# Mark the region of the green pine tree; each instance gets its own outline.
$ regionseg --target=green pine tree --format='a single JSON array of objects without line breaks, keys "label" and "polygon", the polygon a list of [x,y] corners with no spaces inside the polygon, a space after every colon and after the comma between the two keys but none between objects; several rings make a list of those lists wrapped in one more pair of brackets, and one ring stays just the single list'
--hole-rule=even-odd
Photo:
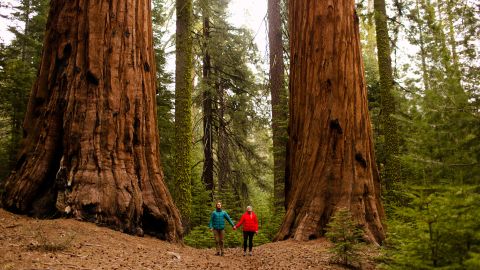
[{"label": "green pine tree", "polygon": [[431,269],[435,268],[448,269],[469,269],[467,265],[475,265],[480,251],[480,224],[478,220],[480,216],[480,196],[475,188],[464,187],[448,188],[438,187],[422,188],[410,188],[404,199],[408,202],[407,206],[397,208],[389,225],[389,234],[387,240],[387,259],[381,268],[390,269]]},{"label": "green pine tree", "polygon": [[333,244],[331,251],[333,254],[333,260],[345,266],[354,266],[358,265],[360,241],[362,240],[363,232],[353,220],[352,216],[349,210],[344,208],[338,210],[332,217],[327,226],[327,231],[325,235]]},{"label": "green pine tree", "polygon": [[0,127],[2,134],[0,141],[0,160],[2,160],[0,167],[0,179],[3,179],[14,167],[16,156],[18,146],[23,135],[23,121],[30,91],[36,76],[37,71],[40,60],[48,9],[48,5],[49,1],[45,0],[34,1],[30,0],[23,0],[13,7],[9,20],[20,22],[18,27],[11,26],[7,29],[14,34],[14,39],[8,44],[1,44],[0,51]]}]

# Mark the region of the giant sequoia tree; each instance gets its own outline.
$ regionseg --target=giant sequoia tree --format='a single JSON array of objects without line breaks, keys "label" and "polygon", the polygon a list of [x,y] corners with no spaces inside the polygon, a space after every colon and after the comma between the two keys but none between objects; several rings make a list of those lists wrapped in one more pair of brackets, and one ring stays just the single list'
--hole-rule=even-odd
[{"label": "giant sequoia tree", "polygon": [[178,212],[163,181],[163,175],[159,160],[159,139],[156,125],[155,102],[155,63],[153,58],[150,1],[140,0],[96,1],[66,1],[52,0],[39,73],[31,94],[24,123],[24,139],[15,170],[7,179],[2,199],[4,207],[16,212],[26,213],[38,216],[47,216],[59,211],[64,211],[77,218],[108,225],[114,228],[128,232],[151,232],[164,239],[177,240],[181,234],[181,224]]},{"label": "giant sequoia tree", "polygon": [[356,222],[364,226],[366,236],[370,241],[381,242],[385,236],[382,224],[384,212],[380,199],[380,181],[375,162],[362,59],[359,40],[358,19],[355,14],[353,0],[326,1],[302,0],[289,0],[291,60],[289,139],[286,176],[292,185],[287,200],[287,212],[276,239],[285,239],[291,237],[298,240],[307,240],[321,236],[331,216],[340,208],[348,208]]}]

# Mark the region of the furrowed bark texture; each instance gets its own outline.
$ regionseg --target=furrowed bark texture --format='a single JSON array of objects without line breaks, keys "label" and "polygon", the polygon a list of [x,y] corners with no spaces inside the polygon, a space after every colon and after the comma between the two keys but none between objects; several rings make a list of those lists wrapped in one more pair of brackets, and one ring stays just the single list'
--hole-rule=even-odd
[{"label": "furrowed bark texture", "polygon": [[371,241],[379,243],[385,238],[382,222],[384,212],[380,199],[380,182],[374,158],[372,135],[367,103],[367,97],[359,39],[358,20],[355,13],[353,0],[324,1],[304,0],[290,0],[289,4],[291,45],[291,69],[290,92],[289,148],[287,158],[288,165],[287,172],[292,185],[291,193],[285,218],[276,239],[281,240],[289,238],[300,240],[312,239],[323,235],[325,227],[332,215],[340,208],[348,208],[357,222],[364,226],[366,238]]},{"label": "furrowed bark texture", "polygon": [[73,217],[106,225],[130,233],[141,233],[141,229],[164,239],[174,241],[180,239],[182,232],[179,214],[164,183],[159,157],[159,143],[155,110],[155,69],[153,56],[150,1],[139,0],[88,1],[80,0],[62,1],[52,0],[39,75],[32,91],[24,123],[24,140],[15,171],[8,177],[2,201],[5,207],[13,211],[38,216],[47,216],[59,211],[69,212]]},{"label": "furrowed bark texture", "polygon": [[284,70],[283,49],[280,6],[280,0],[268,0],[268,25],[269,29],[268,36],[269,40],[270,64],[270,85],[272,112],[272,121],[274,164],[274,203],[275,209],[280,209],[284,207],[285,199],[285,163],[286,147],[288,139],[286,127],[287,123],[287,106]]}]

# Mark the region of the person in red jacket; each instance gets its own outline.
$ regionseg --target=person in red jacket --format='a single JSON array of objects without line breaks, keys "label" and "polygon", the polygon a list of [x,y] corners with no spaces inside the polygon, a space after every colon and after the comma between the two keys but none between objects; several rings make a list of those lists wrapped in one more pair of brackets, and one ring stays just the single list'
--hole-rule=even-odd
[{"label": "person in red jacket", "polygon": [[242,216],[239,222],[234,226],[234,230],[241,226],[243,223],[243,236],[244,240],[243,244],[244,252],[244,256],[246,256],[247,243],[247,239],[248,239],[249,247],[249,253],[250,257],[252,255],[253,241],[253,236],[258,233],[258,220],[256,215],[255,214],[252,210],[252,206],[247,206],[247,210]]}]

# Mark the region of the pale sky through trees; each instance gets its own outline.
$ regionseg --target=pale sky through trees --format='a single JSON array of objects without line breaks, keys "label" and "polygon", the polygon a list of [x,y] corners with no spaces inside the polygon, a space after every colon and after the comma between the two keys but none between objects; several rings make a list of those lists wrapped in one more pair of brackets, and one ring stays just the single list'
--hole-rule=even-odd
[{"label": "pale sky through trees", "polygon": [[[265,60],[267,59],[266,52],[267,41],[266,38],[266,29],[265,18],[267,10],[267,0],[231,0],[229,5],[230,23],[237,27],[244,26],[251,30],[255,38],[254,40],[260,52],[260,57]],[[8,31],[8,26],[22,27],[19,22],[12,22],[2,16],[9,16],[12,11],[11,7],[15,4],[19,4],[17,0],[2,0],[0,6],[0,42],[9,43],[13,39],[14,35]],[[169,23],[169,31],[174,35],[175,29],[175,21]],[[165,2],[172,2],[172,0],[168,0]]]},{"label": "pale sky through trees", "polygon": [[231,23],[238,27],[245,26],[250,29],[255,36],[254,40],[261,54],[260,57],[266,61],[267,59],[266,50],[267,52],[267,30],[266,26],[267,4],[267,0],[231,0],[229,5],[230,19]]},{"label": "pale sky through trees", "polygon": [[15,3],[17,3],[17,1],[9,0],[2,0],[0,6],[0,42],[3,43],[10,43],[10,41],[15,37],[12,33],[8,31],[8,26],[15,26],[7,19],[3,17],[5,16],[9,16],[12,11],[11,6]]},{"label": "pale sky through trees", "polygon": [[[268,65],[268,48],[266,19],[267,9],[267,0],[230,0],[229,5],[229,22],[236,27],[245,27],[249,29],[254,37],[254,41],[259,51],[259,57],[264,65]],[[3,17],[9,15],[13,11],[12,6],[18,4],[18,0],[1,0],[0,9],[0,42],[8,44],[15,37],[12,33],[8,31],[8,26],[12,26],[22,28],[21,22],[13,22]],[[407,63],[413,58],[418,51],[416,47],[411,45],[407,42],[403,32],[401,31],[396,53],[392,55],[394,65],[398,68]],[[175,35],[175,16],[172,16],[166,25],[167,32],[165,36],[165,41],[170,43],[165,45],[167,54],[167,71],[174,74],[174,53],[175,47],[171,40],[170,36]],[[174,7],[174,0],[165,0],[167,7]]]}]

